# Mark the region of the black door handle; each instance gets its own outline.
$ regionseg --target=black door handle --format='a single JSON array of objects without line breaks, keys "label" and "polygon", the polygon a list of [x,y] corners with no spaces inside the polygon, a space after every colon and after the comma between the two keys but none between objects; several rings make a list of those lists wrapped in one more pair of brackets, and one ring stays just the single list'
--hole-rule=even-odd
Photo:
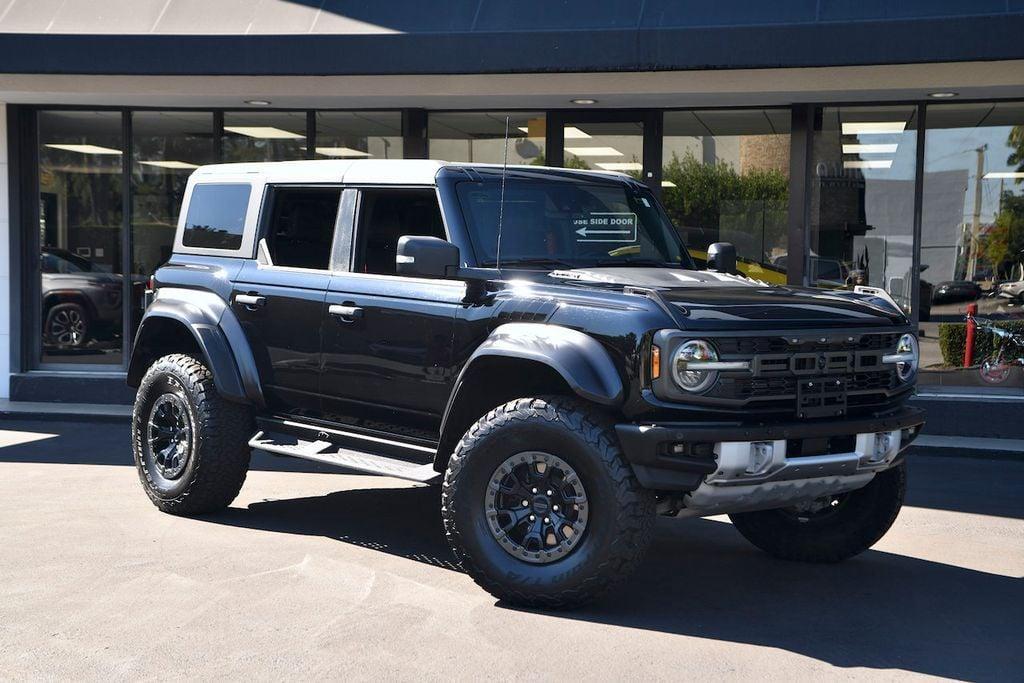
[{"label": "black door handle", "polygon": [[340,319],[344,322],[352,322],[363,317],[363,309],[348,302],[344,304],[334,304],[330,305],[328,310],[331,315]]},{"label": "black door handle", "polygon": [[235,302],[243,305],[252,310],[259,308],[261,308],[266,305],[266,297],[254,294],[239,294],[235,296]]}]

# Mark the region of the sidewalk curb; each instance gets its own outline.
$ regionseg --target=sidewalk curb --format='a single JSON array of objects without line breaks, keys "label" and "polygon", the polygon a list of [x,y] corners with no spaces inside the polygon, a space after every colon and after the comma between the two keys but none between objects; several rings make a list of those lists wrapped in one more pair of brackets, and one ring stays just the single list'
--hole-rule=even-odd
[{"label": "sidewalk curb", "polygon": [[15,420],[49,422],[128,422],[131,418],[132,406],[122,405],[71,403],[41,403],[0,400],[0,420]]}]

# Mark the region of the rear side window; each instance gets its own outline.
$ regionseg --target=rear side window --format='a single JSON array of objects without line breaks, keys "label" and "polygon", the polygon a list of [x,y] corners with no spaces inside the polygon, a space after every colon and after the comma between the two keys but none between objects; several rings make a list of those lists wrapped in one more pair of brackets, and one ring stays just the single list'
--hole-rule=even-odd
[{"label": "rear side window", "polygon": [[251,188],[250,184],[203,184],[194,186],[186,219],[182,243],[189,247],[235,250],[241,247]]}]

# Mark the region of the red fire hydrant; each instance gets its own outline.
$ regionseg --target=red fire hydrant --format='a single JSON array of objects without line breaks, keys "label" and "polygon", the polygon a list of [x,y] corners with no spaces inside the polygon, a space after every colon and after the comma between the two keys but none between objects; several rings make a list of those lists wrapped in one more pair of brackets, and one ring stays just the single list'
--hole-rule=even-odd
[{"label": "red fire hydrant", "polygon": [[976,324],[974,318],[978,311],[978,307],[976,303],[967,304],[967,312],[966,335],[964,354],[963,367],[967,368],[971,366],[973,361],[974,344]]}]

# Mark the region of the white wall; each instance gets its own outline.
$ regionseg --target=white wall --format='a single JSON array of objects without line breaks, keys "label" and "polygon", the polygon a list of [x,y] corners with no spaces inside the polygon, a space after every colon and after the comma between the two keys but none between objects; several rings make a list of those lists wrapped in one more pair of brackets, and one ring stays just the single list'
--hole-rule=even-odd
[{"label": "white wall", "polygon": [[11,229],[9,217],[8,176],[8,163],[6,117],[6,106],[0,102],[0,398],[9,398],[10,372],[10,318],[11,314],[10,303],[10,269],[9,230]]}]

